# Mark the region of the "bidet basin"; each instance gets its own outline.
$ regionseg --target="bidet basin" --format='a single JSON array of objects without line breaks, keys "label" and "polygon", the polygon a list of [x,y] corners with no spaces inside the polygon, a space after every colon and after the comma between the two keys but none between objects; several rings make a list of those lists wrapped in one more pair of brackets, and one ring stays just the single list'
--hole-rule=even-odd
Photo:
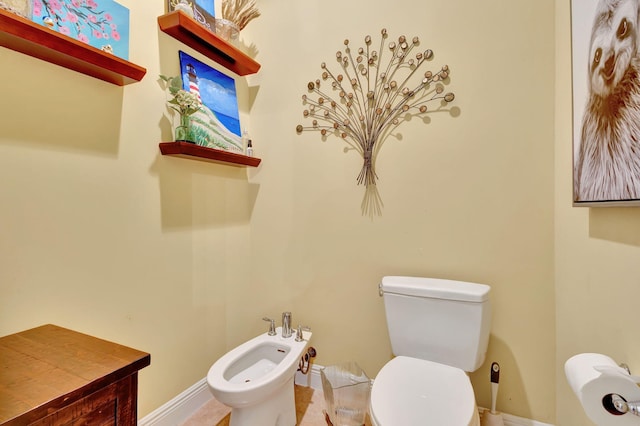
[{"label": "bidet basin", "polygon": [[260,379],[275,369],[290,351],[290,347],[272,342],[262,342],[249,352],[234,361],[223,374],[224,378],[231,383],[247,383]]}]

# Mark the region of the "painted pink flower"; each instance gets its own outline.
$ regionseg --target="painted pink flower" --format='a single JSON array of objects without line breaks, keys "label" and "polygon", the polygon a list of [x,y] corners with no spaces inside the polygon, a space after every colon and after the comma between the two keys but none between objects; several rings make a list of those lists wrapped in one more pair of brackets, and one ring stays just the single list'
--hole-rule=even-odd
[{"label": "painted pink flower", "polygon": [[65,35],[70,35],[70,31],[69,27],[63,26],[61,26],[59,32]]},{"label": "painted pink flower", "polygon": [[97,19],[95,15],[90,15],[89,14],[88,19],[91,23],[96,23],[97,21]]},{"label": "painted pink flower", "polygon": [[97,5],[95,1],[93,0],[89,0],[86,2],[87,6],[91,9],[93,9],[97,8]]},{"label": "painted pink flower", "polygon": [[120,39],[120,34],[116,31],[112,31],[112,35],[111,33],[112,38],[116,41],[119,41]]},{"label": "painted pink flower", "polygon": [[81,3],[80,0],[72,0],[71,3],[75,8],[77,8],[81,7]]},{"label": "painted pink flower", "polygon": [[41,16],[41,12],[42,13],[41,7],[38,7],[34,6],[33,13],[36,16]]},{"label": "painted pink flower", "polygon": [[113,23],[111,25],[110,23],[110,28],[115,31],[116,29],[117,31],[117,24]]},{"label": "painted pink flower", "polygon": [[105,32],[101,35],[103,35],[103,37],[105,40],[110,39],[110,37],[108,33]]},{"label": "painted pink flower", "polygon": [[60,10],[62,7],[61,3],[57,0],[51,0],[50,3],[51,8],[55,10]]},{"label": "painted pink flower", "polygon": [[66,18],[69,22],[74,23],[74,24],[78,22],[78,17],[74,13],[70,12],[66,15]]},{"label": "painted pink flower", "polygon": [[112,19],[113,19],[111,14],[109,13],[105,13],[105,15],[104,16],[107,21],[112,21]]},{"label": "painted pink flower", "polygon": [[102,33],[98,30],[93,30],[93,36],[98,39],[102,38]]},{"label": "painted pink flower", "polygon": [[80,41],[88,44],[89,42],[89,40],[87,36],[82,33],[81,32],[78,36],[78,40]]}]

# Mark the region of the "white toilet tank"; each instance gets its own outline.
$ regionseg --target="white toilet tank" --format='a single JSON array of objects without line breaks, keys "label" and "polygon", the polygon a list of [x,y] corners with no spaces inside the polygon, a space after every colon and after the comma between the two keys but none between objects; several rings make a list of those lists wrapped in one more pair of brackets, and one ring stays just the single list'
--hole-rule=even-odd
[{"label": "white toilet tank", "polygon": [[459,368],[468,372],[476,371],[484,361],[489,338],[491,317],[489,295],[490,289],[487,285],[440,279],[392,276],[385,276],[380,285],[380,292],[383,297],[393,354],[423,359]]}]

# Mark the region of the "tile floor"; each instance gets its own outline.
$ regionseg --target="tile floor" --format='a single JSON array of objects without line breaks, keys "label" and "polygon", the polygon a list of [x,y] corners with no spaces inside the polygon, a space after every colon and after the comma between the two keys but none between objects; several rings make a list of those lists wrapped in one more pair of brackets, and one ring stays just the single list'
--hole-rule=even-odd
[{"label": "tile floor", "polygon": [[[295,385],[296,406],[298,426],[324,426],[331,425],[325,419],[324,411],[325,409],[323,392],[309,387]],[[212,398],[180,426],[228,426],[230,418],[230,408],[220,403]],[[368,416],[366,417],[365,426],[371,426]]]}]

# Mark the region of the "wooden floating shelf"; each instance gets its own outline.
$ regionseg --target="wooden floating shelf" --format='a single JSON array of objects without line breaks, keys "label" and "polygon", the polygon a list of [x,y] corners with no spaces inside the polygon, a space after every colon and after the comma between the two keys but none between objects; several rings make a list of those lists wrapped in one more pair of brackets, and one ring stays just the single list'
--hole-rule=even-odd
[{"label": "wooden floating shelf", "polygon": [[0,9],[0,45],[51,63],[91,76],[110,83],[122,86],[140,81],[146,73],[146,69],[127,61],[112,54],[104,52],[96,48],[10,12]]},{"label": "wooden floating shelf", "polygon": [[231,152],[209,148],[187,142],[163,142],[159,144],[162,155],[169,155],[218,163],[228,164],[234,166],[247,166],[256,167],[260,164],[261,159]]},{"label": "wooden floating shelf", "polygon": [[158,22],[159,26],[162,31],[208,57],[233,72],[241,76],[257,73],[260,68],[260,64],[228,42],[218,36],[201,25],[196,21],[180,11],[175,11],[158,17]]}]

